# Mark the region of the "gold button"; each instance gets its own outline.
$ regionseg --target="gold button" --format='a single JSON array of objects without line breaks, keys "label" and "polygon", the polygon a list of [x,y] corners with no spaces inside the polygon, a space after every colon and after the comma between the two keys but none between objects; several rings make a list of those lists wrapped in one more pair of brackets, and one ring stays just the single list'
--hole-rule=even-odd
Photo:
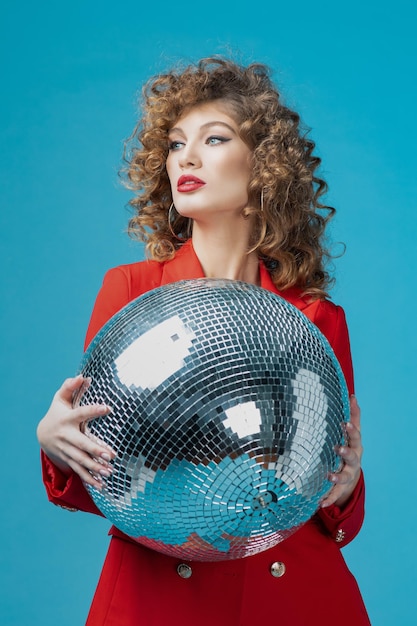
[{"label": "gold button", "polygon": [[177,572],[180,577],[186,579],[190,578],[192,574],[192,569],[189,565],[181,563],[177,567]]},{"label": "gold button", "polygon": [[57,504],[57,506],[67,511],[72,512],[78,512],[79,510],[79,509],[66,506],[61,504]]},{"label": "gold button", "polygon": [[281,577],[285,574],[286,568],[285,564],[282,562],[277,561],[271,564],[270,571],[273,577],[277,577],[277,578]]},{"label": "gold button", "polygon": [[335,541],[339,543],[340,542],[342,542],[345,538],[345,534],[347,533],[341,529],[339,529],[336,534],[335,537]]}]

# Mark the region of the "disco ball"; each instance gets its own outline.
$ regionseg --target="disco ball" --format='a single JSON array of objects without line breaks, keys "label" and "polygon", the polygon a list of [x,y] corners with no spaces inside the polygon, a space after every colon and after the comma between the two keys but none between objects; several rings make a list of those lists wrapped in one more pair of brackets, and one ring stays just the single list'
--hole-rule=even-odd
[{"label": "disco ball", "polygon": [[112,475],[104,480],[102,491],[87,487],[98,508],[118,528],[142,544],[166,554],[190,560],[211,561],[241,558],[266,550],[289,536],[317,511],[320,499],[329,491],[328,473],[338,470],[340,461],[333,448],[344,441],[342,422],[349,419],[348,394],[341,369],[327,340],[303,314],[282,298],[262,288],[238,281],[199,279],[173,283],[148,292],[127,305],[105,325],[86,350],[80,372],[92,382],[74,404],[106,403],[112,407],[112,414],[94,419],[84,426],[88,436],[102,440],[117,452]]}]

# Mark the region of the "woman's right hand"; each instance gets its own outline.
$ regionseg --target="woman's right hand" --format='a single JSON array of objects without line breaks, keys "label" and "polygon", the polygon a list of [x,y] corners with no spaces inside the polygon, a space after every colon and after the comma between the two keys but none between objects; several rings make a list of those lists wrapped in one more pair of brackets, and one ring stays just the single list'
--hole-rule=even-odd
[{"label": "woman's right hand", "polygon": [[117,454],[105,444],[89,438],[81,430],[81,425],[94,418],[108,414],[111,410],[108,406],[99,404],[81,406],[73,408],[73,395],[84,385],[88,385],[88,380],[80,375],[74,378],[67,379],[56,393],[48,411],[38,425],[37,434],[40,445],[52,462],[68,476],[72,470],[79,475],[83,482],[98,489],[102,487],[102,477],[107,477],[111,475],[112,469],[110,462]]}]

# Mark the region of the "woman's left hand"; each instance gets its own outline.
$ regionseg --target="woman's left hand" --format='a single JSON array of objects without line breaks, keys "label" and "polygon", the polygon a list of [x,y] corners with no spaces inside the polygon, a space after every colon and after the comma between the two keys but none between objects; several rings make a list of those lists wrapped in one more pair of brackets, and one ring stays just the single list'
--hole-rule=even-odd
[{"label": "woman's left hand", "polygon": [[322,508],[335,504],[341,508],[346,504],[353,492],[359,480],[361,471],[361,460],[363,452],[360,429],[360,417],[361,413],[355,396],[351,396],[350,403],[351,421],[346,423],[346,443],[337,450],[337,451],[343,462],[343,468],[338,472],[330,474],[329,479],[334,485],[327,497],[321,503]]}]

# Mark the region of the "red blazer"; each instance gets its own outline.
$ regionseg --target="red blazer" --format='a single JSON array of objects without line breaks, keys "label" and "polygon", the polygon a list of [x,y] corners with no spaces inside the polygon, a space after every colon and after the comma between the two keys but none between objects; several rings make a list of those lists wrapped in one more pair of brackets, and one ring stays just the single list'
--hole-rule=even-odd
[{"label": "red blazer", "polygon": [[[113,526],[110,531],[111,542],[87,621],[88,626],[196,626],[253,626],[260,624],[287,626],[312,626],[316,625],[361,626],[370,624],[356,581],[346,566],[340,549],[354,538],[362,525],[364,513],[364,484],[363,477],[343,510],[334,505],[320,511],[297,532],[275,547],[257,555],[238,560],[217,563],[189,562],[178,572],[179,560],[153,551],[134,542]],[[176,254],[175,259],[163,263],[148,261],[118,267],[108,272],[98,295],[86,336],[86,346],[109,318],[134,298],[156,287],[181,280],[203,277],[204,272],[189,240]],[[353,376],[348,333],[343,310],[331,302],[304,298],[296,288],[280,292],[276,289],[266,268],[260,264],[261,286],[282,296],[297,307],[316,324],[330,342],[344,372],[349,391],[353,394]],[[77,475],[65,476],[42,452],[43,478],[50,501],[66,508],[100,514]]]}]

